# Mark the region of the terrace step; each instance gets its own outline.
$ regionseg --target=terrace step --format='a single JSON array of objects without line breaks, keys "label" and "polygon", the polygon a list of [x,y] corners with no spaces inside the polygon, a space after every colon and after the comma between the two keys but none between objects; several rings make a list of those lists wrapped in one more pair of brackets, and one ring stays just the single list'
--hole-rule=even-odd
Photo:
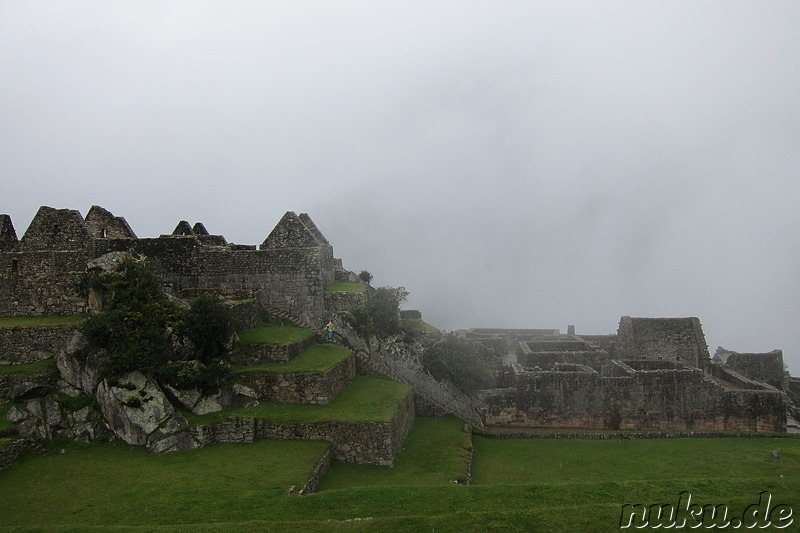
[{"label": "terrace step", "polygon": [[391,466],[414,420],[413,392],[409,386],[388,380],[357,375],[348,386],[329,405],[291,405],[273,402],[261,402],[250,407],[239,405],[219,412],[201,416],[189,416],[191,436],[202,445],[231,442],[251,442],[256,439],[322,439],[332,443],[334,456],[338,461]]},{"label": "terrace step", "polygon": [[231,377],[242,394],[263,400],[286,403],[327,405],[349,384],[356,374],[356,366],[355,357],[351,351],[334,344],[315,344],[305,349],[298,357],[286,362],[234,367]]}]

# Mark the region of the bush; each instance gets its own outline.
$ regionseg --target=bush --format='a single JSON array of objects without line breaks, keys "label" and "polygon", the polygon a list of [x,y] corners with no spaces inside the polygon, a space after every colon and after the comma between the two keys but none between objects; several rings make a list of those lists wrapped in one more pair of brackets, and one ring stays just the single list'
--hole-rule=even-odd
[{"label": "bush", "polygon": [[203,295],[196,299],[192,304],[191,308],[186,312],[184,332],[186,336],[197,348],[199,357],[204,364],[208,364],[215,359],[225,355],[225,344],[231,333],[230,309],[219,300],[209,295]]},{"label": "bush", "polygon": [[169,362],[173,352],[172,333],[188,338],[197,349],[197,356],[205,367],[188,381],[207,391],[216,386],[227,374],[227,366],[219,362],[226,356],[224,344],[231,330],[228,308],[211,296],[199,297],[190,309],[184,310],[168,300],[162,289],[162,281],[156,269],[143,257],[126,256],[111,273],[95,269],[87,273],[82,283],[83,287],[90,287],[104,294],[104,311],[87,319],[80,327],[87,341],[87,351],[98,354],[100,361],[100,375],[105,378],[112,378],[134,370],[157,377],[166,377]]},{"label": "bush", "polygon": [[367,339],[373,336],[383,338],[402,333],[402,323],[399,312],[400,303],[406,300],[409,294],[404,287],[382,287],[377,289],[369,296],[366,304],[355,308],[351,313],[352,320],[351,325],[362,338]]},{"label": "bush", "polygon": [[366,270],[362,270],[358,275],[359,278],[367,284],[368,284],[372,281],[373,277],[373,276],[370,272]]}]

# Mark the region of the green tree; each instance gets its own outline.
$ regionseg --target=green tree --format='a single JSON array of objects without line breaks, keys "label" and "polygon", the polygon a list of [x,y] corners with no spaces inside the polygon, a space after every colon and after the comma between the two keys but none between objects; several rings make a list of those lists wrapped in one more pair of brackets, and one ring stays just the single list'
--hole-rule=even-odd
[{"label": "green tree", "polygon": [[83,322],[81,329],[87,341],[88,350],[101,352],[101,374],[105,377],[115,376],[133,370],[138,370],[155,375],[168,363],[170,351],[170,341],[166,327],[176,325],[182,318],[182,310],[167,299],[163,292],[161,279],[154,268],[144,257],[128,255],[119,262],[115,269],[109,272],[94,270],[87,273],[82,286],[98,289],[104,294],[102,313],[92,316]]},{"label": "green tree", "polygon": [[369,295],[365,305],[357,307],[351,312],[352,320],[351,325],[361,337],[367,340],[371,337],[386,338],[403,332],[399,309],[400,304],[407,299],[409,292],[403,287],[381,287]]},{"label": "green tree", "polygon": [[[229,310],[220,302],[211,296],[201,296],[187,311],[171,302],[164,293],[162,279],[156,268],[145,257],[128,255],[112,271],[106,272],[96,269],[87,273],[82,283],[83,287],[98,290],[104,295],[102,312],[85,320],[81,328],[87,343],[86,351],[95,352],[100,356],[100,372],[103,377],[115,377],[130,371],[140,371],[182,388],[199,388],[207,393],[218,386],[229,372],[224,345],[230,332]],[[173,352],[173,339],[176,335],[187,339],[197,348],[196,361],[189,363],[170,363]]]},{"label": "green tree", "polygon": [[184,333],[197,349],[199,358],[203,363],[208,364],[214,359],[225,356],[225,343],[231,336],[230,313],[229,308],[217,298],[209,295],[202,295],[192,302],[191,308],[186,312],[185,320]]},{"label": "green tree", "polygon": [[370,272],[366,270],[362,270],[358,275],[361,280],[368,284],[372,281],[373,277],[373,276]]}]

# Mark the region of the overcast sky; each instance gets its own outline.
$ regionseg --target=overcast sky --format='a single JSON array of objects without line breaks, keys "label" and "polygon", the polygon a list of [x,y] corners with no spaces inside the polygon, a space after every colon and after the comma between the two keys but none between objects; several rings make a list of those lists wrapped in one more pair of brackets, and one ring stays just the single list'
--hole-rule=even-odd
[{"label": "overcast sky", "polygon": [[0,213],[10,214],[20,238],[40,205],[86,211],[95,203],[126,219],[140,238],[170,233],[179,220],[198,221],[235,243],[260,244],[285,211],[308,212],[350,270],[373,272],[375,285],[405,286],[412,294],[406,308],[419,308],[428,322],[448,330],[475,327],[577,328],[578,334],[614,334],[621,316],[700,317],[712,355],[718,345],[741,352],[782,349],[793,375],[800,375],[800,214],[800,2],[790,1],[402,1],[69,1],[0,0]]}]

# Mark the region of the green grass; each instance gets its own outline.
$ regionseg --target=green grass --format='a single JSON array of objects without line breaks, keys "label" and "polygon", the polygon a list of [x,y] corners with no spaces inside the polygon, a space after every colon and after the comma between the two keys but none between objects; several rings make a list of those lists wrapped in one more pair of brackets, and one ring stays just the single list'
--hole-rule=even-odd
[{"label": "green grass", "polygon": [[5,435],[16,432],[16,424],[6,419],[7,414],[13,405],[12,403],[6,403],[4,404],[0,404],[0,435]]},{"label": "green grass", "polygon": [[297,357],[287,362],[248,366],[239,366],[233,367],[233,373],[253,371],[283,373],[296,372],[300,373],[309,372],[327,372],[345,359],[351,356],[352,352],[346,348],[332,343],[330,344],[317,344],[310,346]]},{"label": "green grass", "polygon": [[332,422],[388,422],[393,418],[399,405],[410,391],[410,386],[384,379],[362,376],[356,376],[348,386],[338,394],[330,404],[324,405],[284,404],[275,402],[261,402],[257,406],[249,408],[237,406],[218,412],[200,416],[194,415],[186,415],[191,425],[208,424],[226,420],[230,414],[248,418],[266,419],[275,422],[288,424],[302,422],[309,423]]},{"label": "green grass", "polygon": [[403,449],[397,456],[394,467],[390,469],[379,466],[334,462],[319,489],[324,490],[370,486],[419,486],[434,485],[447,486],[458,480],[466,480],[468,467],[467,463],[471,447],[470,434],[463,431],[463,422],[455,419],[417,418],[404,444]]},{"label": "green grass", "polygon": [[77,315],[60,315],[38,316],[4,316],[0,317],[0,328],[25,327],[48,327],[61,326],[68,327],[75,326],[81,323],[86,315],[79,314]]},{"label": "green grass", "polygon": [[283,345],[290,344],[313,336],[314,332],[310,329],[287,324],[273,323],[262,324],[250,330],[239,333],[239,344],[246,345],[256,343],[276,344]]},{"label": "green grass", "polygon": [[357,282],[350,282],[336,281],[329,285],[325,288],[325,292],[338,292],[361,293],[365,292],[366,288],[364,284]]},{"label": "green grass", "polygon": [[[735,466],[736,477],[746,478],[764,476],[777,478],[787,469],[800,477],[800,440],[793,438],[705,438],[584,440],[580,439],[494,439],[475,436],[474,441],[476,459],[473,466],[473,484],[559,483],[579,480],[592,483],[608,481],[610,472],[616,479],[657,481],[677,478],[702,480],[719,476]],[[779,451],[779,459],[772,457],[772,450]]]},{"label": "green grass", "polygon": [[56,372],[57,370],[55,359],[48,359],[33,363],[16,365],[0,365],[0,376],[13,374],[28,375],[37,375],[45,373]]},{"label": "green grass", "polygon": [[[475,439],[475,468],[500,468],[503,476],[469,486],[446,483],[425,474],[426,466],[447,473],[448,455],[460,455],[462,450],[456,443],[459,423],[418,419],[396,467],[383,469],[389,477],[399,468],[395,485],[383,486],[370,474],[347,472],[334,463],[331,475],[339,468],[341,475],[317,493],[302,497],[286,494],[289,485],[298,483],[320,452],[301,448],[319,443],[297,441],[217,446],[193,451],[155,455],[129,446],[60,444],[67,452],[43,457],[28,455],[0,474],[0,531],[127,531],[187,532],[384,531],[410,532],[535,531],[618,531],[621,506],[626,503],[657,504],[676,502],[678,493],[688,490],[700,504],[725,504],[736,513],[757,502],[760,491],[770,491],[775,501],[800,509],[799,439],[742,438],[698,439],[649,439],[622,441],[617,451],[615,441],[529,440],[505,440]],[[582,469],[563,470],[556,462],[581,462],[586,455],[606,465],[584,464]],[[433,452],[438,438],[442,438],[442,457],[427,458],[423,449]],[[706,471],[692,471],[703,456],[711,461]],[[765,450],[780,449],[779,458],[763,459]],[[769,459],[781,464],[778,476]],[[708,454],[730,454],[717,460]],[[419,482],[409,484],[416,470]],[[414,457],[406,452],[420,446]],[[627,463],[643,465],[638,471]]]},{"label": "green grass", "polygon": [[274,506],[289,498],[288,489],[292,486],[299,490],[329,445],[323,441],[257,441],[251,444],[232,444],[212,446],[190,451],[164,454],[150,454],[144,449],[118,443],[87,446],[76,443],[59,443],[66,453],[43,456],[27,455],[0,474],[0,526],[35,524],[42,526],[58,524],[85,524],[156,525],[160,524],[228,521],[235,517],[257,516],[268,520]]}]

